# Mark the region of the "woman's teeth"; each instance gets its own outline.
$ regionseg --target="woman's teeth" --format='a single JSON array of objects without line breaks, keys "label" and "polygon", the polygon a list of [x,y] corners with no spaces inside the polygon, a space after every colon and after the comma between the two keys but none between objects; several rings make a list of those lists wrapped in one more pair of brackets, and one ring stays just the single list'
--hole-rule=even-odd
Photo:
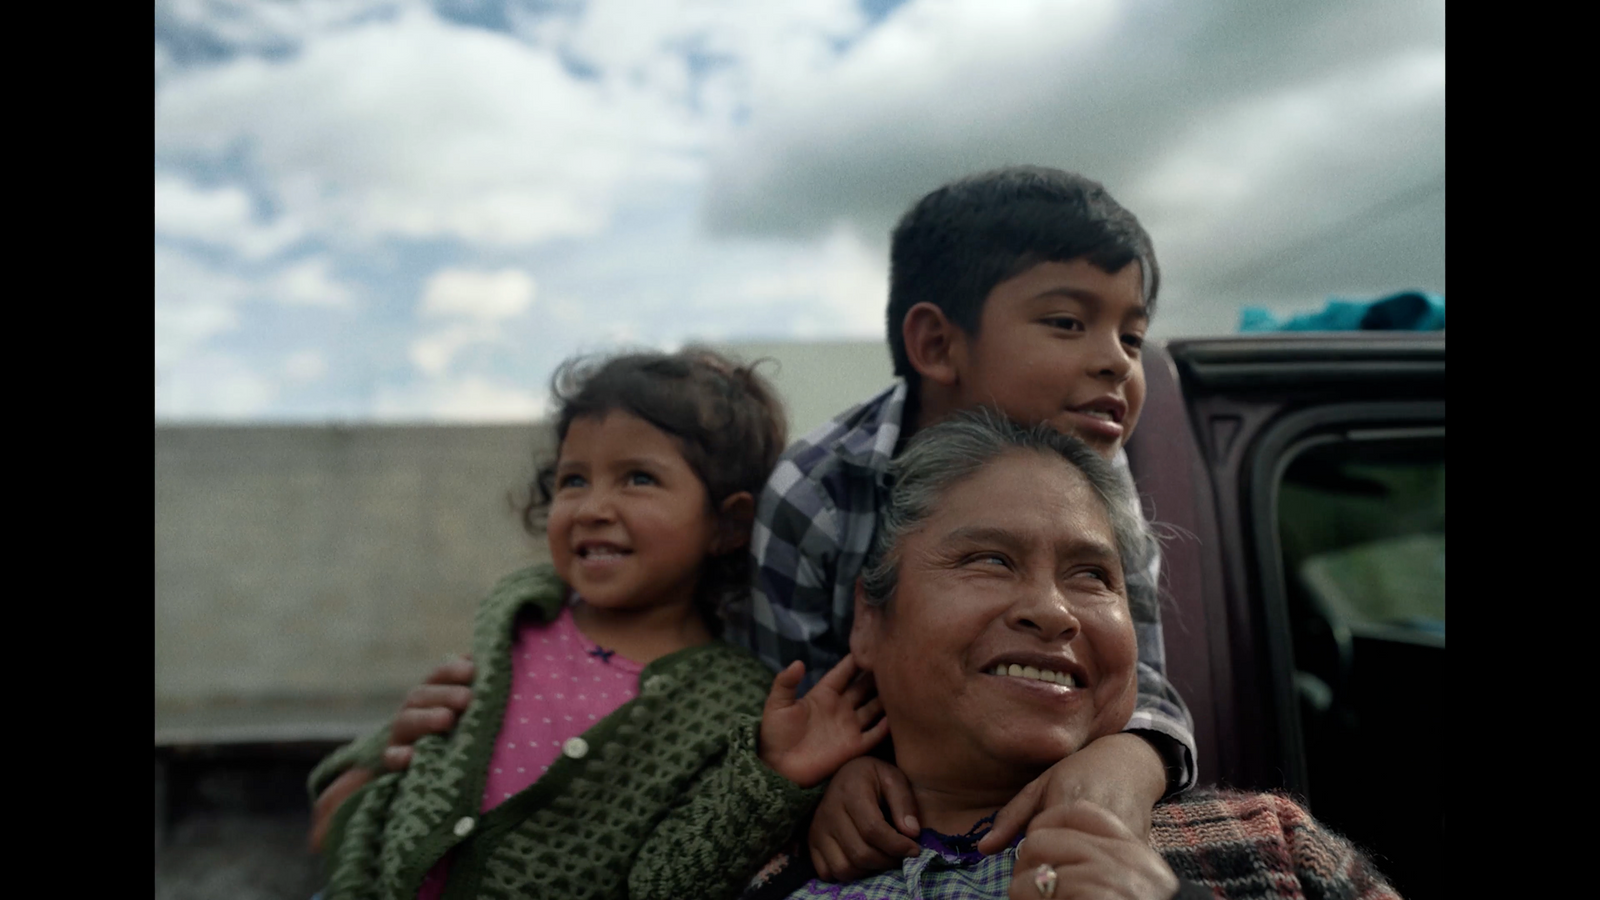
[{"label": "woman's teeth", "polygon": [[991,675],[1020,677],[1073,687],[1077,686],[1076,680],[1071,674],[1039,669],[1031,666],[1023,666],[1016,664],[998,664],[990,671]]},{"label": "woman's teeth", "polygon": [[1103,420],[1108,421],[1114,421],[1114,417],[1110,412],[1102,410],[1082,410],[1081,414]]}]

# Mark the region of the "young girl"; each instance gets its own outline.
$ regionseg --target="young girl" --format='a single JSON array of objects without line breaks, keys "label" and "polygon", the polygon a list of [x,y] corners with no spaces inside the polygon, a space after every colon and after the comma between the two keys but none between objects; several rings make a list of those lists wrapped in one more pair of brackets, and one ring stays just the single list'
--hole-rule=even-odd
[{"label": "young girl", "polygon": [[763,378],[703,349],[671,354],[635,354],[564,365],[552,383],[559,406],[556,461],[539,473],[525,523],[543,509],[552,562],[503,579],[478,609],[471,658],[444,666],[412,694],[394,723],[330,756],[312,773],[313,843],[326,852],[330,882],[323,898],[548,897],[714,897],[734,893],[780,845],[818,796],[816,785],[887,733],[878,705],[848,657],[800,701],[794,695],[804,669],[798,662],[774,678],[755,658],[718,639],[720,605],[748,585],[748,544],[754,497],[784,446],[782,408]]}]

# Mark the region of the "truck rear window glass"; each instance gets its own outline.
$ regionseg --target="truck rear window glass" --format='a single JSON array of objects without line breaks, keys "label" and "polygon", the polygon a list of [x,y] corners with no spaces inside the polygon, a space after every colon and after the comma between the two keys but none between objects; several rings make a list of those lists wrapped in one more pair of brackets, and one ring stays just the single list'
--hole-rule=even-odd
[{"label": "truck rear window glass", "polygon": [[1401,639],[1445,634],[1445,467],[1441,440],[1403,441],[1343,440],[1309,448],[1290,463],[1279,489],[1279,523],[1285,573],[1292,590],[1320,616],[1358,632]]}]

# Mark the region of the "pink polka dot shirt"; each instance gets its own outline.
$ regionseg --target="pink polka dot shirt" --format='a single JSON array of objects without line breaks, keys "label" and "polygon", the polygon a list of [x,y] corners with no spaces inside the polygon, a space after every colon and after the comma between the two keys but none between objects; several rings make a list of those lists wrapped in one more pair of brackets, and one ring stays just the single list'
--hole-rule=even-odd
[{"label": "pink polka dot shirt", "polygon": [[[512,681],[505,713],[492,755],[481,806],[484,813],[530,786],[552,765],[567,740],[580,735],[636,695],[641,665],[594,644],[575,626],[570,605],[551,623],[521,623],[512,645]],[[427,874],[419,891],[419,900],[435,900],[442,895],[448,872],[448,855]]]}]

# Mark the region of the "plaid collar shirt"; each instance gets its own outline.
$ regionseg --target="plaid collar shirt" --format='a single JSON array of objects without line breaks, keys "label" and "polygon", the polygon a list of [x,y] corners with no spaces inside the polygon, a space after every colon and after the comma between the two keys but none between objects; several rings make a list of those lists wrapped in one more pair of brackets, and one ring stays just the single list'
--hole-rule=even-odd
[{"label": "plaid collar shirt", "polygon": [[[846,654],[854,607],[854,585],[869,550],[880,508],[888,494],[887,471],[900,439],[907,394],[905,381],[896,384],[801,438],[785,452],[759,497],[751,541],[755,576],[754,591],[730,610],[726,638],[750,650],[776,671],[797,658],[805,662],[807,671],[800,690],[807,690]],[[1167,680],[1160,619],[1134,621],[1138,647],[1138,705],[1126,729],[1147,738],[1167,762],[1170,793],[1193,786],[1197,775],[1192,720],[1181,698]],[[1161,556],[1156,552],[1126,576],[1130,594],[1155,597],[1158,589]],[[1113,465],[1130,478],[1126,455],[1119,451]]]},{"label": "plaid collar shirt", "polygon": [[836,883],[813,879],[790,895],[790,900],[809,898],[833,898],[837,900],[960,900],[964,898],[1006,898],[1015,867],[1016,846],[988,857],[974,852],[963,853],[947,849],[931,831],[923,830],[921,855],[904,860],[898,870],[893,869],[852,882]]}]

